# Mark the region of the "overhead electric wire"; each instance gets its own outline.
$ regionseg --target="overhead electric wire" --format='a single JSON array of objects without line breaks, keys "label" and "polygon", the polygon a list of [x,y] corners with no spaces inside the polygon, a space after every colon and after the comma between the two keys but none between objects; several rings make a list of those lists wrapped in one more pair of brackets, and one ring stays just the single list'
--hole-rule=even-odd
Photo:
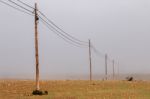
[{"label": "overhead electric wire", "polygon": [[32,9],[36,9],[35,8],[25,3],[20,0],[16,0],[19,2]]},{"label": "overhead electric wire", "polygon": [[[40,20],[41,19],[45,23],[47,24],[48,27],[51,28],[51,31],[52,29],[55,30],[52,32],[57,33],[57,35],[59,35],[60,36],[61,35],[61,37],[63,37],[63,39],[67,39],[67,41],[70,41],[71,42],[71,44],[75,44],[78,45],[78,47],[81,46],[83,47],[84,46],[84,47],[87,47],[87,45],[83,45],[83,44],[81,44],[71,39],[70,38],[63,34],[52,26],[51,26],[51,24],[48,23],[48,22],[44,20],[41,16],[38,16]],[[55,32],[54,31],[55,31]],[[65,41],[66,41],[66,40]]]},{"label": "overhead electric wire", "polygon": [[[100,51],[96,49],[96,47],[92,44],[91,43],[91,47],[95,53],[101,57],[105,57],[106,54],[101,53]],[[109,57],[107,55],[107,59],[110,61],[114,61]]]},{"label": "overhead electric wire", "polygon": [[[68,43],[74,46],[82,48],[88,47],[88,42],[82,41],[69,34],[59,27],[44,14],[40,11],[39,10],[37,11],[41,14],[37,16],[39,17],[39,18],[42,23],[49,29],[62,39]],[[14,9],[27,14],[32,16],[34,15],[34,11],[32,11],[21,5],[11,0],[6,0],[15,5],[15,6],[12,5],[5,1],[5,2],[2,0],[0,0],[0,2]],[[106,57],[104,56],[107,55],[100,52],[95,48],[93,44],[91,44],[91,47],[96,54],[102,57]],[[34,10],[35,8],[25,3],[20,0],[17,0],[17,1],[31,9]],[[114,61],[108,57],[107,56],[107,60],[112,61],[110,62]],[[17,6],[19,7],[16,7]],[[20,8],[22,9],[19,9]],[[42,18],[43,17],[45,18]]]},{"label": "overhead electric wire", "polygon": [[[57,36],[58,36],[66,42],[74,46],[78,47],[83,48],[83,46],[77,45],[71,42],[62,36],[56,31],[53,29],[52,29],[53,28],[49,26],[47,22],[46,23],[43,19],[39,20],[49,29],[50,29],[50,31],[54,32],[54,34],[55,32]],[[85,47],[85,46],[84,45],[84,47]]]},{"label": "overhead electric wire", "polygon": [[53,22],[47,17],[45,16],[47,15],[43,14],[40,10],[39,12],[40,14],[47,19],[48,23],[49,22],[62,32],[71,38],[81,43],[88,44],[88,42],[82,41],[74,37],[67,33],[62,29],[60,28]]},{"label": "overhead electric wire", "polygon": [[10,2],[23,9],[31,13],[33,13],[33,11],[31,11],[28,9],[20,5],[15,2],[11,1],[13,0],[7,0]]},{"label": "overhead electric wire", "polygon": [[41,17],[39,16],[40,19],[46,23],[49,27],[55,31],[55,33],[58,32],[56,33],[62,36],[66,39],[67,39],[73,43],[78,45],[81,46],[87,46],[74,41],[63,34],[50,25],[50,24]]},{"label": "overhead electric wire", "polygon": [[[81,46],[89,46],[87,45],[86,45],[80,42],[77,42],[80,40],[78,40],[65,32],[57,26],[51,21],[41,12],[39,13],[43,14],[41,15],[47,19],[47,21],[45,20],[40,16],[38,17],[42,20],[50,27],[56,32],[54,33],[58,32],[57,33],[62,36],[69,41],[70,41],[75,44]],[[33,12],[22,6],[18,4],[17,3],[10,0],[7,0],[10,2],[23,9],[25,9],[23,10],[22,10],[18,8],[11,5],[10,4],[0,0],[1,2],[15,9],[28,14],[33,16],[33,14],[29,14],[32,13],[33,13]],[[31,7],[27,4],[19,0],[16,0],[27,6],[31,8],[34,8],[32,7]],[[53,27],[53,26],[57,27],[57,29]],[[29,11],[27,12],[25,12],[24,10]],[[27,13],[29,12],[30,12],[31,13]],[[59,31],[60,30],[62,31]],[[66,34],[63,34],[64,33]]]},{"label": "overhead electric wire", "polygon": [[102,53],[96,49],[97,48],[93,46],[95,45],[91,44],[91,47],[95,53],[101,57],[105,57],[105,54]]},{"label": "overhead electric wire", "polygon": [[4,2],[5,1],[0,0],[0,2],[14,9],[27,14],[33,16],[33,15],[25,11],[13,6],[8,3]]},{"label": "overhead electric wire", "polygon": [[[54,27],[53,28],[55,27],[55,30],[56,30],[56,27],[58,30],[57,31],[59,31],[59,34],[60,32],[65,33],[63,35],[67,37],[68,36],[68,38],[72,39],[73,42],[80,43],[80,46],[81,44],[83,45],[88,44],[88,42],[82,41],[70,35],[70,34],[67,33],[65,31],[58,27],[54,22],[52,22],[51,20],[47,18],[45,14],[43,14],[41,11],[38,11],[48,21],[47,23],[50,22],[50,24],[49,25],[52,24]],[[21,1],[21,0],[16,0],[21,3],[24,4],[26,6],[32,8],[32,9],[35,9],[29,5]],[[8,0],[12,2],[11,0]],[[74,41],[73,40],[74,40]],[[83,44],[82,44],[83,43]],[[88,46],[88,45],[87,46]]]},{"label": "overhead electric wire", "polygon": [[70,42],[63,37],[58,34],[57,32],[52,29],[42,20],[40,21],[49,29],[51,29],[49,30],[55,33],[56,33],[57,37],[58,36],[66,42],[74,46],[81,48],[83,48],[83,46],[75,45],[74,43]]}]

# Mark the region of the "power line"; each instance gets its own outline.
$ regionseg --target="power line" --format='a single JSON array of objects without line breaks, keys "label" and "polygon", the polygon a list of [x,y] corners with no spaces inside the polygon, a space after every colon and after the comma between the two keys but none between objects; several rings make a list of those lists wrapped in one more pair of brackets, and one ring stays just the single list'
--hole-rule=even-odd
[{"label": "power line", "polygon": [[88,44],[88,42],[82,41],[72,36],[66,32],[62,29],[60,28],[53,22],[48,18],[47,18],[45,14],[43,14],[40,10],[39,12],[40,14],[48,20],[48,22],[49,22],[62,32],[71,38],[81,43],[84,43]]},{"label": "power line", "polygon": [[[74,37],[67,33],[63,30],[60,28],[53,22],[44,14],[40,11],[38,12],[45,18],[47,18],[45,19],[58,29],[65,34],[71,38],[81,43],[81,42],[84,43],[88,44],[88,42],[82,41]],[[28,7],[34,9],[34,8],[26,3],[25,3],[20,0],[16,0]]]},{"label": "power line", "polygon": [[36,9],[35,8],[25,3],[20,0],[16,0],[19,2],[32,9]]},{"label": "power line", "polygon": [[25,11],[13,6],[8,3],[4,2],[5,1],[0,0],[0,2],[14,9],[27,14],[33,16],[33,15]]},{"label": "power line", "polygon": [[[60,33],[60,34],[71,41],[77,44],[78,43],[79,45],[85,45],[85,44],[82,44],[82,43],[88,43],[80,40],[81,40],[77,39],[76,38],[68,34],[68,33],[67,33],[60,28],[56,25],[50,20],[41,11],[39,11],[42,16],[45,17],[49,21],[45,23],[48,23],[50,25],[48,22],[50,22],[52,24],[51,26],[54,30]],[[23,9],[32,13],[32,11],[29,10],[28,9],[16,3],[16,2],[13,2],[14,1],[8,0],[10,2],[24,9]],[[16,0],[23,4],[33,9],[33,7],[29,6],[29,5],[19,0]],[[52,25],[55,26],[56,28],[52,27]],[[58,31],[57,29],[59,29]],[[87,44],[86,46],[88,46]],[[56,28],[58,28],[56,29]],[[81,43],[81,42],[83,42]],[[62,32],[62,33],[61,33]],[[63,34],[64,33],[64,34]]]},{"label": "power line", "polygon": [[[106,55],[102,53],[98,50],[96,48],[92,43],[91,46],[91,47],[95,53],[99,56],[104,58],[105,56]],[[113,60],[111,58],[107,56],[107,60],[111,62]]]},{"label": "power line", "polygon": [[[74,46],[82,48],[80,47],[82,46],[75,45],[74,43],[70,42],[63,37],[61,36],[55,31],[50,27],[49,26],[45,21],[41,20],[40,20],[45,26],[53,32],[57,34],[55,35],[57,35],[62,39],[68,43]],[[83,46],[82,47],[83,49]]]},{"label": "power line", "polygon": [[[39,15],[40,19],[41,19],[50,27],[52,28],[51,31],[52,29],[55,30],[55,34],[57,32],[58,33],[65,38],[62,39],[69,39],[66,41],[70,40],[68,41],[74,42],[70,44],[76,43],[73,45],[77,44],[76,45],[84,46],[88,46],[87,45],[80,43],[76,41],[71,38],[70,38],[67,36],[63,34],[55,28],[41,17]],[[0,0],[0,2],[15,9],[20,11],[28,14],[34,16],[32,14],[28,13],[29,12],[33,13],[32,12],[32,11],[29,10],[24,7],[23,7],[20,5],[10,0],[7,0],[10,2],[18,6],[18,7],[22,7],[21,8],[25,10],[18,9],[20,8],[18,8],[13,6],[5,2]],[[23,10],[29,11],[27,13]],[[21,2],[22,1],[18,0],[19,1]],[[26,5],[27,5],[28,4],[26,4]],[[54,23],[53,22],[53,24],[54,24]],[[53,32],[54,32],[54,31],[53,30]],[[69,34],[68,33],[68,35],[69,35]],[[22,2],[22,3],[23,3],[23,2]],[[24,3],[24,4],[25,4],[25,3]]]},{"label": "power line", "polygon": [[91,47],[95,53],[101,57],[105,57],[105,55],[96,49],[96,47],[92,44],[91,43]]},{"label": "power line", "polygon": [[[89,46],[87,45],[88,43],[89,42],[82,41],[74,37],[66,32],[62,29],[60,28],[52,21],[44,14],[40,11],[36,10],[40,13],[40,15],[36,15],[40,18],[42,23],[49,29],[56,34],[61,38],[68,43],[77,47],[83,48],[83,46],[85,47]],[[10,7],[19,11],[27,14],[33,16],[35,13],[32,11],[23,6],[21,6],[21,5],[17,3],[12,1],[13,0],[6,0],[15,5],[16,5],[16,6],[14,6],[8,3],[1,0],[0,1],[0,2]],[[107,78],[107,64],[108,66],[107,61],[110,60],[108,61],[113,61],[113,73],[114,71],[114,60],[111,60],[106,53],[106,55],[105,55],[100,52],[95,48],[93,44],[90,43],[89,45],[90,45],[90,48],[92,48],[94,52],[98,55],[102,57],[105,57],[106,73],[106,80]],[[31,6],[19,0],[17,0],[17,1],[26,6],[32,9],[33,10],[34,10],[36,9]],[[17,6],[18,6],[19,7],[15,7]],[[20,8],[22,9],[19,9]],[[43,17],[45,18],[42,18]],[[114,76],[114,73],[113,74]]]},{"label": "power line", "polygon": [[49,29],[62,39],[68,43],[74,46],[82,48],[84,47],[85,49],[85,46],[77,45],[72,42],[71,42],[65,38],[65,37],[60,35],[57,31],[52,28],[45,20],[41,19],[40,21]]},{"label": "power line", "polygon": [[7,0],[10,2],[23,9],[31,13],[33,13],[33,12],[24,7],[20,5],[15,2],[11,1],[13,0]]},{"label": "power line", "polygon": [[52,26],[50,25],[52,24],[50,24],[46,21],[40,16],[38,17],[43,21],[50,27],[57,32],[54,33],[58,32],[56,33],[58,33],[65,38],[74,43],[81,46],[87,46],[87,45],[79,43],[80,42],[75,41],[72,39],[63,34]]}]

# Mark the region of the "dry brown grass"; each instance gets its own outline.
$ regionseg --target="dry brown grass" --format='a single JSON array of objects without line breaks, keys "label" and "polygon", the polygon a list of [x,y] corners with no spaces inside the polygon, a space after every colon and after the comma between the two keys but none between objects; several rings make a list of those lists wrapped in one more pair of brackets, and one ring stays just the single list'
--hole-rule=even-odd
[{"label": "dry brown grass", "polygon": [[138,81],[131,82],[123,81],[91,81],[93,82],[85,81],[80,81],[82,80],[74,81],[65,80],[57,81],[42,81],[40,82],[41,90],[47,90],[49,93],[49,95],[39,96],[34,96],[31,94],[35,87],[34,85],[35,85],[34,81],[26,80],[0,80],[0,99],[150,99],[150,82]]}]

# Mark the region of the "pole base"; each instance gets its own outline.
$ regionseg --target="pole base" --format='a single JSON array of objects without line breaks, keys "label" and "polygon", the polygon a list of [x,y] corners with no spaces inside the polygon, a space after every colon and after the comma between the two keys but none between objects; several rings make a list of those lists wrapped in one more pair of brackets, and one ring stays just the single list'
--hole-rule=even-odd
[{"label": "pole base", "polygon": [[31,93],[34,95],[48,95],[48,91],[35,90]]}]

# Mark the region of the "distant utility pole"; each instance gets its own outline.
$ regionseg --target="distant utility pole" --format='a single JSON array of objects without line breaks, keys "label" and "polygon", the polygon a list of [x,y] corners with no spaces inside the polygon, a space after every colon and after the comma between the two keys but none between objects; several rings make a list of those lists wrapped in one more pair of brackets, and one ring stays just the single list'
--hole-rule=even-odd
[{"label": "distant utility pole", "polygon": [[108,58],[107,54],[105,54],[105,78],[107,81],[107,62]]},{"label": "distant utility pole", "polygon": [[92,79],[92,67],[91,54],[91,42],[89,38],[89,57],[90,69],[90,82]]},{"label": "distant utility pole", "polygon": [[35,12],[34,10],[35,16],[35,51],[36,65],[36,90],[40,90],[39,83],[39,61],[38,48],[38,20],[39,20],[37,12],[37,3],[35,3]]},{"label": "distant utility pole", "polygon": [[115,78],[115,63],[113,59],[112,63],[113,69],[113,81]]},{"label": "distant utility pole", "polygon": [[118,81],[120,79],[120,75],[119,68],[120,64],[118,64]]}]

